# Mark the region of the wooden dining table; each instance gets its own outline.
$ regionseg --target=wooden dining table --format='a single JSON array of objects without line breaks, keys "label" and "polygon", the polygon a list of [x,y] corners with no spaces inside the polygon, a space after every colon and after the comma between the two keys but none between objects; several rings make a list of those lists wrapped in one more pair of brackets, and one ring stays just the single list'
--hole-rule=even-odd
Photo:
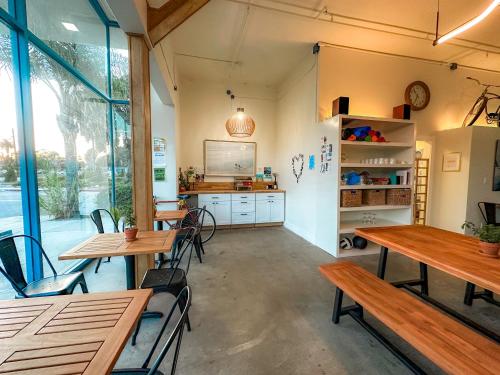
[{"label": "wooden dining table", "polygon": [[136,277],[135,268],[135,255],[143,255],[170,252],[176,238],[177,230],[168,230],[166,231],[139,231],[136,240],[130,242],[126,241],[123,233],[111,233],[97,234],[67,251],[59,255],[59,260],[68,260],[109,257],[118,256],[124,256],[126,264],[126,271],[127,289],[135,289],[135,281]]},{"label": "wooden dining table", "polygon": [[47,375],[70,374],[97,375],[110,374],[134,327],[146,306],[152,294],[150,289],[128,291],[85,294],[79,294],[0,301],[0,374]]},{"label": "wooden dining table", "polygon": [[[426,300],[451,315],[493,339],[499,341],[499,335],[483,327],[429,296],[427,265],[463,280],[470,284],[477,285],[489,291],[500,294],[500,259],[487,257],[478,253],[479,242],[477,238],[429,226],[417,225],[405,225],[401,226],[363,228],[356,229],[354,234],[381,245],[378,269],[378,276],[383,279],[385,275],[388,253],[389,248],[420,263],[420,279],[394,282],[395,286],[402,287]],[[421,290],[416,290],[414,286],[420,286]]]},{"label": "wooden dining table", "polygon": [[184,209],[180,210],[161,210],[157,211],[153,221],[157,222],[157,226],[158,230],[163,230],[163,224],[165,221],[168,225],[169,222],[175,221],[176,223],[184,219],[188,213],[188,209]]}]

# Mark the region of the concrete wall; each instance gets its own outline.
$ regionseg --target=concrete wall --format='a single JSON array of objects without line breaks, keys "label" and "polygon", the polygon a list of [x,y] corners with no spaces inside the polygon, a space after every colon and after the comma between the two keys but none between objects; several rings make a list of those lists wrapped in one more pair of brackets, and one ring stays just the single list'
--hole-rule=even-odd
[{"label": "concrete wall", "polygon": [[[182,130],[179,147],[180,151],[180,158],[177,164],[184,169],[189,166],[195,167],[199,172],[203,173],[204,160],[203,155],[203,141],[207,139],[217,140],[248,141],[257,143],[257,169],[270,165],[275,171],[275,144],[276,140],[275,127],[276,106],[275,91],[264,87],[255,87],[244,85],[236,85],[220,84],[202,81],[192,81],[184,79],[179,87],[180,97],[180,126]],[[230,137],[225,128],[225,122],[235,112],[237,107],[244,107],[246,113],[254,119],[256,126],[255,132],[251,137],[243,138]],[[226,89],[231,89],[238,97],[231,103],[230,97],[226,95]],[[225,181],[234,179],[211,177],[205,181]]]},{"label": "concrete wall", "polygon": [[412,117],[417,123],[417,138],[430,135],[436,131],[460,127],[466,114],[481,92],[481,88],[471,81],[464,78],[471,75],[484,82],[500,84],[500,78],[498,74],[480,72],[462,68],[452,71],[446,66],[409,59],[323,46],[320,51],[319,86],[319,104],[321,117],[331,117],[331,101],[339,96],[348,96],[350,100],[350,114],[384,117],[392,117],[392,107],[404,103],[404,93],[407,85],[416,80],[424,81],[429,87],[431,94],[430,104],[424,110],[412,113]]}]

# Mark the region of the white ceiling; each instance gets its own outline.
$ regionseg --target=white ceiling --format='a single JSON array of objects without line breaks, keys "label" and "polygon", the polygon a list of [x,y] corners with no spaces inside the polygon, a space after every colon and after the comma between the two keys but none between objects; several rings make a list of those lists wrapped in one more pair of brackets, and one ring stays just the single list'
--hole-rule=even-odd
[{"label": "white ceiling", "polygon": [[[358,0],[354,2],[349,0],[212,0],[182,25],[168,36],[164,46],[172,46],[176,54],[175,63],[179,75],[185,78],[258,84],[273,87],[280,84],[294,67],[308,54],[312,53],[312,45],[318,41],[410,56],[450,62],[500,71],[500,6],[487,19],[449,44],[433,47],[437,0]],[[490,4],[491,0],[441,0],[440,33],[451,30],[478,14]],[[330,16],[310,9],[325,9],[334,14],[332,24]],[[160,6],[166,0],[149,0],[151,5]],[[234,64],[215,60],[234,61]]]}]

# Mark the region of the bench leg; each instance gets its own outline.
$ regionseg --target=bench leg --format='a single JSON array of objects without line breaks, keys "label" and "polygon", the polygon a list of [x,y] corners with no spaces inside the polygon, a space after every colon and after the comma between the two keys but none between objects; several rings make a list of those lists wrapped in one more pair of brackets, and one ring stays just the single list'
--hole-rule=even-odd
[{"label": "bench leg", "polygon": [[341,315],[342,309],[343,291],[339,288],[337,286],[336,290],[334,302],[333,312],[332,317],[332,321],[334,324],[338,324]]},{"label": "bench leg", "polygon": [[419,267],[420,265],[420,278],[422,283],[421,284],[421,293],[425,295],[428,295],[429,293],[428,280],[428,274],[427,265],[423,263],[420,262]]},{"label": "bench leg", "polygon": [[382,246],[380,252],[378,268],[377,276],[382,279],[384,279],[385,275],[386,266],[388,253],[388,248]]}]

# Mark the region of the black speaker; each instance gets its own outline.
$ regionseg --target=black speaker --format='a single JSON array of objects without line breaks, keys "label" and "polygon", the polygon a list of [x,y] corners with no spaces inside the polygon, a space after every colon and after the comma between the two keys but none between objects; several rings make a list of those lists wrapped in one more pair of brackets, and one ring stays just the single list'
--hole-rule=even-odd
[{"label": "black speaker", "polygon": [[339,97],[333,101],[332,104],[332,117],[338,114],[345,114],[347,115],[349,111],[349,97]]}]

